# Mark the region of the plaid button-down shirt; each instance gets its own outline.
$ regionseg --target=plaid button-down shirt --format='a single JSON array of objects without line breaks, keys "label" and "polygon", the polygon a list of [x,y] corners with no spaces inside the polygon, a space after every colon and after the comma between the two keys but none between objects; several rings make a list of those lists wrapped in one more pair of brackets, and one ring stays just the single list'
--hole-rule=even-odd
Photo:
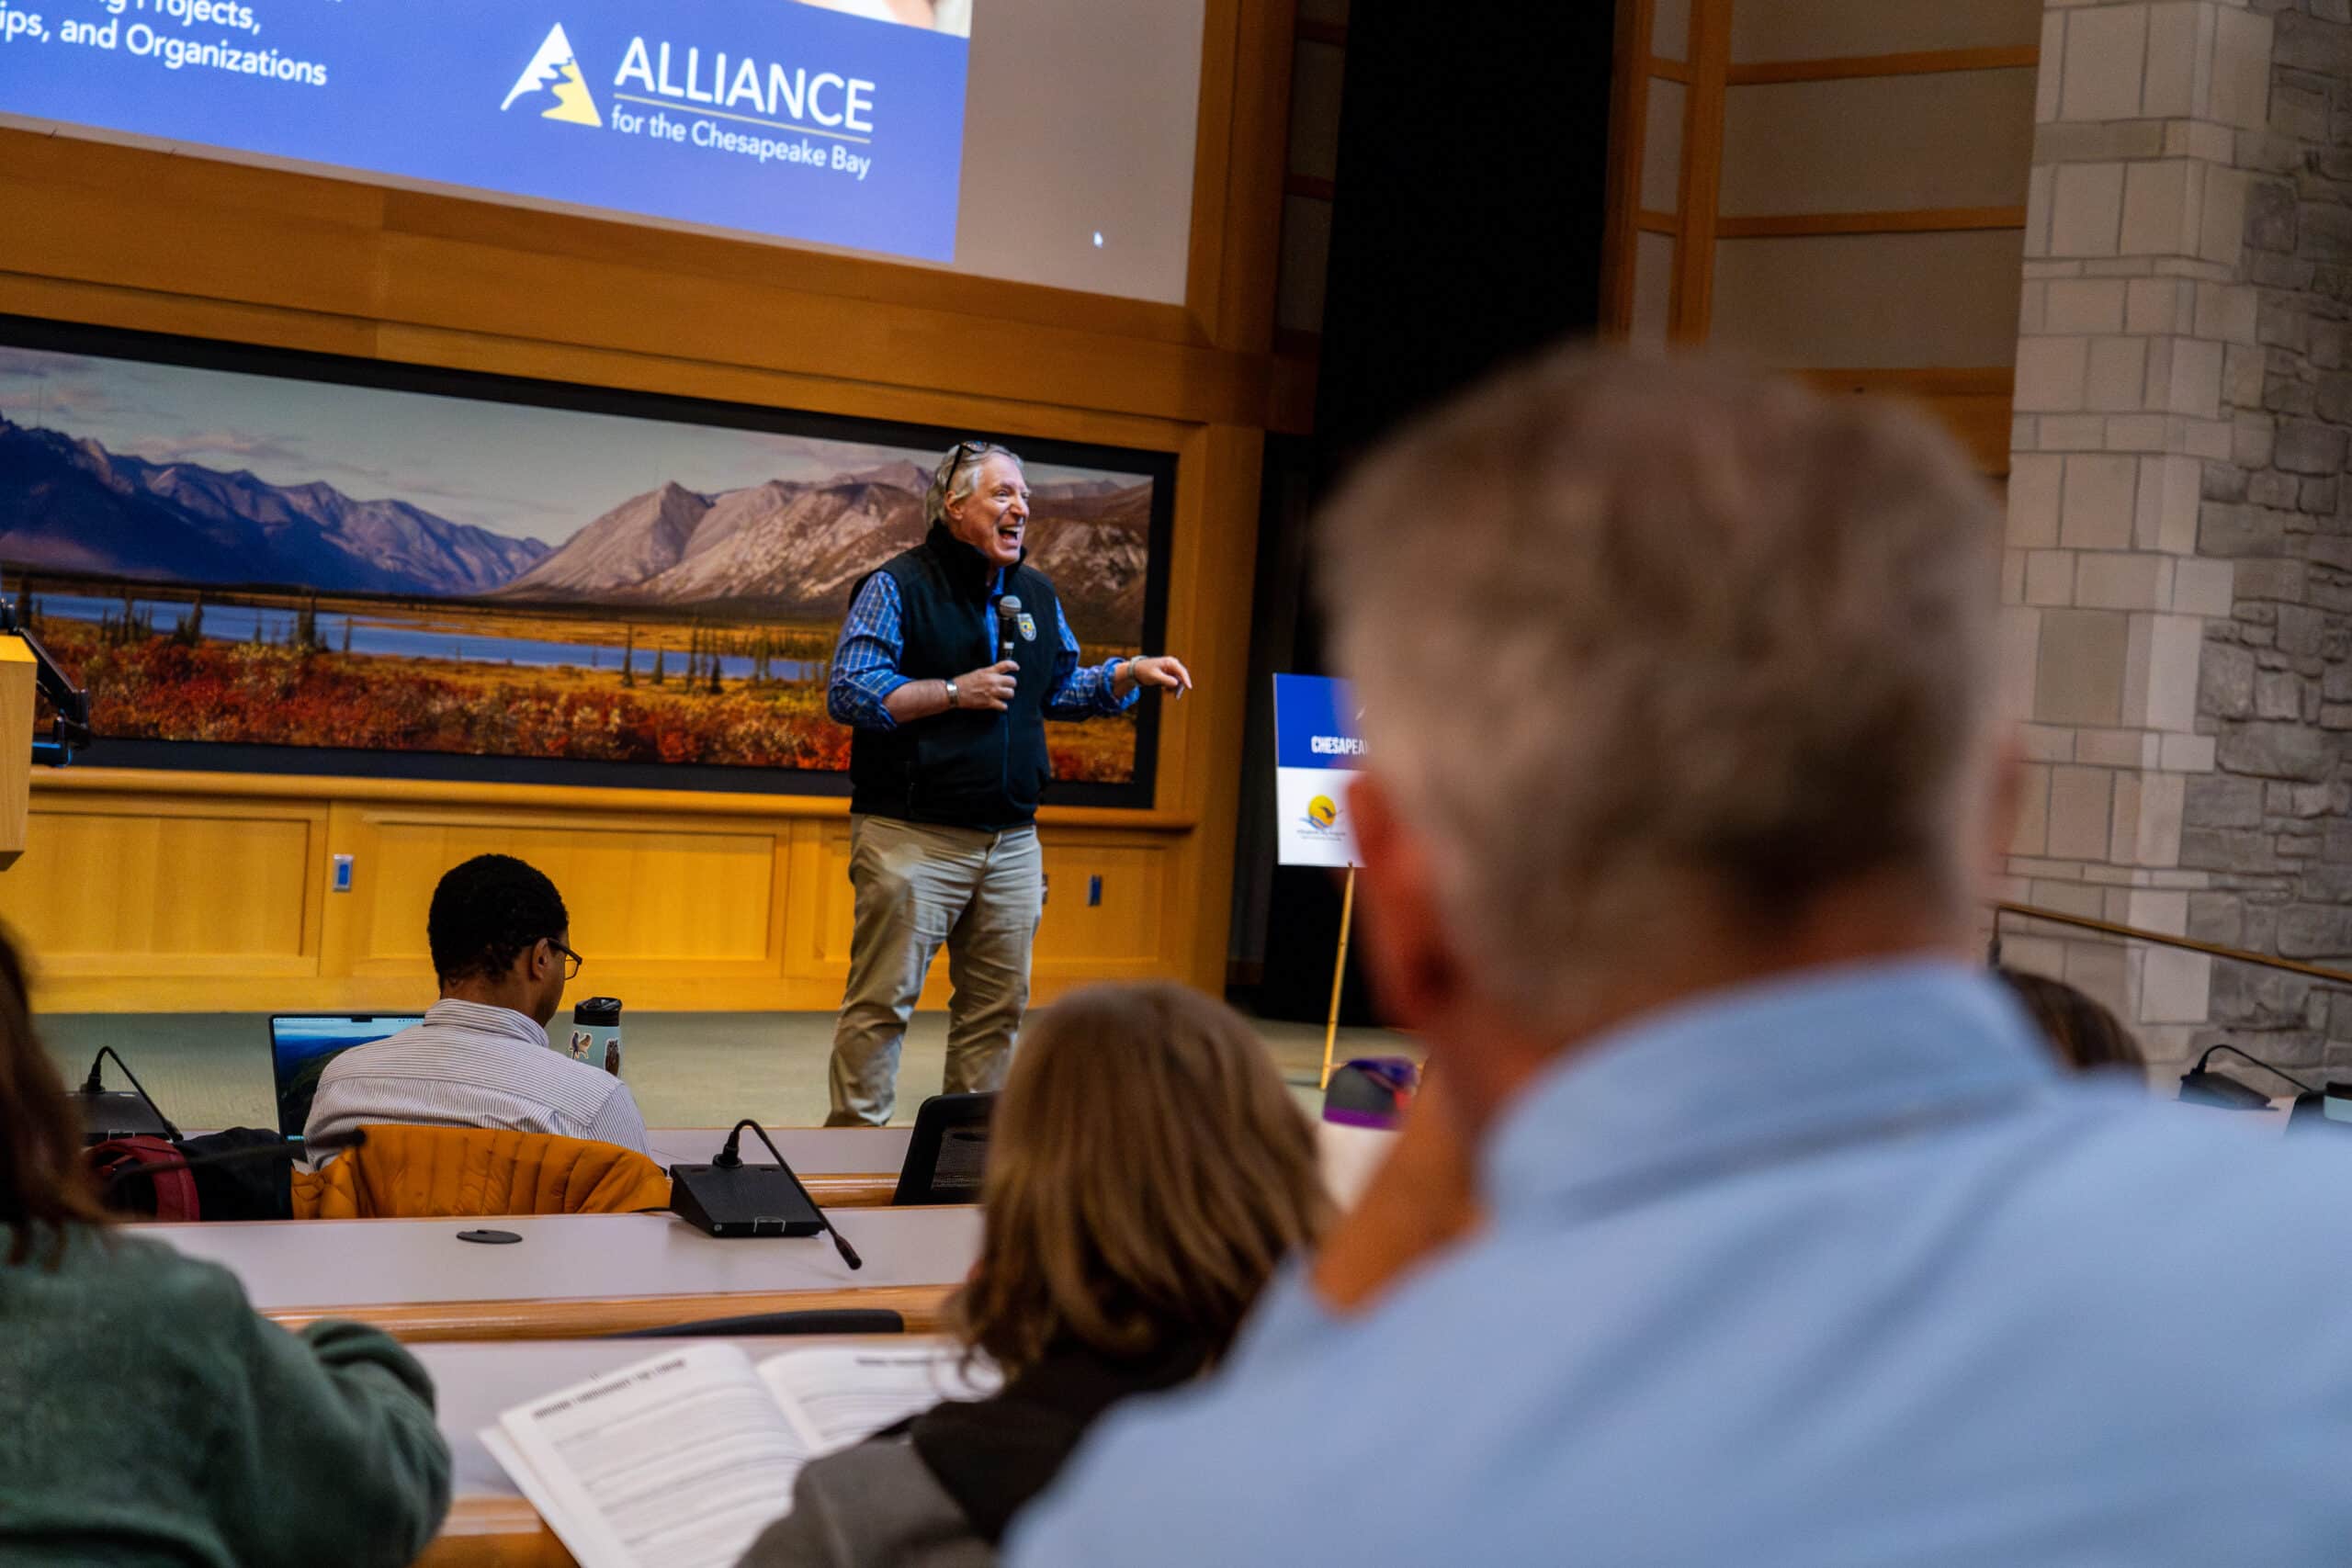
[{"label": "plaid button-down shirt", "polygon": [[[859,589],[838,639],[828,693],[828,711],[836,721],[857,728],[884,730],[897,728],[886,705],[888,696],[910,680],[898,669],[903,653],[902,601],[896,581],[886,572],[876,572]],[[1140,689],[1133,686],[1123,698],[1114,694],[1119,659],[1093,667],[1080,667],[1080,648],[1057,600],[1056,615],[1058,649],[1044,708],[1048,718],[1074,720],[1122,712],[1136,703]],[[989,597],[991,604],[1002,593],[1003,575],[1001,570]]]}]

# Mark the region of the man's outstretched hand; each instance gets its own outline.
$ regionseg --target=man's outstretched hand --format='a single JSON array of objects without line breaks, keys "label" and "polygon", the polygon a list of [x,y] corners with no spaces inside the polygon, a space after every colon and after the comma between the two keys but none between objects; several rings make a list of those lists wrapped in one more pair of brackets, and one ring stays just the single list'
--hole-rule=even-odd
[{"label": "man's outstretched hand", "polygon": [[1138,687],[1150,686],[1170,690],[1179,697],[1193,688],[1193,680],[1183,664],[1172,656],[1142,656],[1125,660],[1119,673]]}]

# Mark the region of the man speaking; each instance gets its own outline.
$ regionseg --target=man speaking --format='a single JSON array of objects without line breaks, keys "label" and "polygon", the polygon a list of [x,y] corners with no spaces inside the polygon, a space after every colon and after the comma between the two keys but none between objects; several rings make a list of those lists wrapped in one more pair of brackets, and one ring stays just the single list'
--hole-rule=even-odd
[{"label": "man speaking", "polygon": [[1044,878],[1033,818],[1050,771],[1044,719],[1080,719],[1125,710],[1145,685],[1186,692],[1192,677],[1174,657],[1137,657],[1081,669],[1079,647],[1046,577],[1024,563],[1030,493],[1019,457],[1000,445],[965,440],[941,462],[926,492],[927,537],[859,581],[838,641],[827,701],[832,717],[854,727],[851,879],[854,892],[854,928],[848,983],[831,1058],[829,1125],[883,1124],[890,1119],[902,1039],[934,953],[946,944],[952,987],[944,1082],[948,1093],[999,1088],[1028,997],[1032,941],[1044,907]]}]

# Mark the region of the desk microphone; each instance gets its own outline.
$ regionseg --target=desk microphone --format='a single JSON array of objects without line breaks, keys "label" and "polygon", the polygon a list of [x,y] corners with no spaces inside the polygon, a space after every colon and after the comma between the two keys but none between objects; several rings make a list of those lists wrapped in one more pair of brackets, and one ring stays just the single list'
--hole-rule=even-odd
[{"label": "desk microphone", "polygon": [[1015,640],[1019,617],[1023,608],[1022,602],[1018,597],[1007,594],[998,600],[998,615],[1000,626],[1000,660],[1015,660]]},{"label": "desk microphone", "polygon": [[[863,1269],[862,1258],[808,1192],[759,1122],[745,1118],[731,1129],[721,1150],[708,1166],[673,1165],[669,1168],[673,1182],[671,1209],[697,1228],[713,1236],[804,1235],[821,1230],[829,1233],[844,1263],[853,1270]],[[776,1161],[774,1167],[746,1166],[740,1156],[740,1138],[745,1127],[753,1130]]]},{"label": "desk microphone", "polygon": [[118,1053],[110,1046],[102,1046],[94,1057],[92,1066],[77,1093],[85,1107],[85,1124],[89,1119],[86,1110],[95,1110],[109,1099],[125,1098],[109,1095],[103,1087],[102,1069],[105,1059],[110,1056],[135,1090],[137,1099],[153,1117],[164,1136],[175,1145],[182,1140],[182,1134],[148,1093]]}]

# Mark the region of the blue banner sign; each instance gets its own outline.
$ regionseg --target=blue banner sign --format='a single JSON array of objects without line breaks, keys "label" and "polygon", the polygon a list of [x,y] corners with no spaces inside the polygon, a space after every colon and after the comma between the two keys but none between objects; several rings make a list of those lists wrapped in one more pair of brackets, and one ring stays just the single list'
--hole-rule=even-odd
[{"label": "blue banner sign", "polygon": [[1324,677],[1278,674],[1274,675],[1278,863],[1341,866],[1354,863],[1354,844],[1345,800],[1352,774],[1362,768],[1364,750],[1356,727],[1357,713],[1346,682]]},{"label": "blue banner sign", "polygon": [[695,224],[941,261],[954,259],[968,43],[965,38],[775,0],[537,0],[522,5],[464,0],[0,0],[0,115]]}]

